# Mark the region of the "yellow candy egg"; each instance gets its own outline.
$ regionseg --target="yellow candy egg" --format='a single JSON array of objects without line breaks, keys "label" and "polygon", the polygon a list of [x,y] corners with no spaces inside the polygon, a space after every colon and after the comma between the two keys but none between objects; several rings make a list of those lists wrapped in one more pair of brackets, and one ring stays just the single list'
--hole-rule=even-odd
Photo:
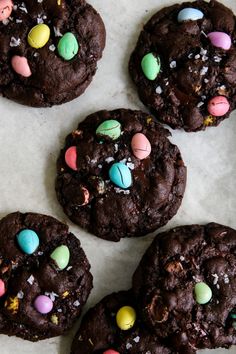
[{"label": "yellow candy egg", "polygon": [[31,29],[28,35],[28,42],[30,46],[37,49],[42,47],[45,46],[48,41],[50,37],[50,29],[47,25],[43,24],[39,24],[37,25]]},{"label": "yellow candy egg", "polygon": [[117,312],[116,317],[117,326],[122,330],[128,330],[132,328],[133,327],[136,320],[136,314],[135,309],[129,306],[125,306],[121,308],[119,308],[121,309]]}]

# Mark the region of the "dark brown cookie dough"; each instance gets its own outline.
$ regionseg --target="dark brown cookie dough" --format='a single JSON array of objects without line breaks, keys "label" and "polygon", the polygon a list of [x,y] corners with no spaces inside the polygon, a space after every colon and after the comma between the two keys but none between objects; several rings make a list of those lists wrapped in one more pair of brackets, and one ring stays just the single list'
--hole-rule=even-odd
[{"label": "dark brown cookie dough", "polygon": [[[90,266],[77,238],[69,232],[66,225],[51,217],[39,214],[30,213],[24,214],[18,212],[9,215],[1,220],[0,225],[0,293],[4,282],[5,292],[0,298],[0,332],[10,336],[15,335],[28,340],[35,341],[60,335],[70,328],[81,313],[82,308],[86,301],[92,287],[92,276],[89,271]],[[39,237],[39,246],[30,256],[20,248],[17,235],[23,230],[33,230]],[[40,313],[35,306],[36,299],[41,295],[46,296],[47,304],[53,308],[47,314]],[[59,255],[56,259],[61,263],[51,258],[52,251],[63,245],[69,249],[69,257],[66,261],[64,256],[64,269],[62,269],[63,256]]]},{"label": "dark brown cookie dough", "polygon": [[[236,273],[236,231],[228,227],[213,223],[204,226],[194,225],[179,227],[158,235],[146,252],[139,265],[133,277],[133,283],[134,291],[143,314],[143,318],[150,328],[167,340],[170,346],[182,353],[195,353],[196,349],[205,348],[229,347],[236,342],[236,285],[235,281]],[[196,284],[204,282],[201,302],[198,289],[196,296]],[[212,293],[209,297],[209,287]]]},{"label": "dark brown cookie dough", "polygon": [[107,350],[112,349],[119,354],[169,354],[173,353],[163,344],[161,344],[157,336],[151,333],[143,324],[138,315],[137,316],[134,326],[128,330],[122,330],[117,326],[116,319],[116,314],[119,309],[124,306],[130,306],[136,310],[133,295],[131,291],[122,291],[120,292],[111,294],[98,303],[95,307],[90,309],[84,317],[82,321],[81,326],[75,337],[72,345],[71,354],[101,354],[106,353]]},{"label": "dark brown cookie dough", "polygon": [[[235,109],[236,103],[236,32],[235,17],[231,10],[215,0],[208,2],[200,0],[193,2],[186,2],[182,4],[177,4],[163,9],[155,14],[144,27],[141,33],[136,47],[131,57],[129,67],[132,78],[137,86],[140,99],[160,121],[174,128],[182,128],[188,131],[195,131],[202,130],[209,126],[216,126],[223,120],[228,117],[231,111]],[[141,66],[142,59],[147,53],[152,53],[155,57],[159,57],[162,69],[154,81],[150,80],[145,76]],[[212,44],[208,36],[211,32],[223,32],[230,37],[232,42],[229,50],[223,49]],[[203,18],[193,21],[178,22],[178,15],[184,8],[193,8],[202,11]],[[217,113],[209,107],[209,102],[217,96],[227,100],[230,106]],[[227,36],[226,42],[230,40]]]},{"label": "dark brown cookie dough", "polygon": [[[167,139],[169,132],[156,123],[151,116],[139,111],[121,109],[113,111],[102,111],[92,114],[79,124],[78,129],[66,137],[66,143],[58,159],[57,168],[56,190],[58,199],[65,212],[71,220],[99,237],[113,241],[118,241],[123,237],[141,236],[155,230],[168,222],[176,213],[182,201],[186,180],[186,170],[178,148]],[[132,149],[131,142],[137,133],[143,133],[151,144],[151,152],[149,156],[143,159],[136,158]],[[131,179],[131,185],[121,188],[113,182],[110,177],[111,168],[117,163],[121,163],[125,173],[120,178]],[[114,129],[116,134],[119,126],[121,131],[114,141],[108,137],[96,134],[96,130],[105,121],[115,121]],[[76,150],[71,169],[67,164],[65,158],[67,151],[72,148]],[[146,151],[148,144],[147,139],[143,149],[138,150],[141,154]],[[108,130],[110,133],[113,129]]]},{"label": "dark brown cookie dough", "polygon": [[[101,58],[105,43],[105,30],[104,25],[100,16],[93,8],[83,0],[48,0],[36,1],[29,0],[21,1],[13,0],[14,5],[10,17],[0,22],[0,93],[6,97],[26,105],[38,107],[45,107],[63,103],[71,100],[82,94],[90,83],[97,68],[97,61]],[[60,56],[57,48],[59,41],[66,32],[71,32],[75,36],[79,46],[78,52],[71,60],[65,60]],[[33,27],[42,23],[50,27],[50,40],[40,49],[36,49],[30,46],[27,39],[29,33]],[[20,61],[24,60],[23,57],[27,60],[28,68],[23,76],[13,69],[12,60],[15,56],[21,57]],[[71,51],[71,45],[69,45],[66,50]]]}]

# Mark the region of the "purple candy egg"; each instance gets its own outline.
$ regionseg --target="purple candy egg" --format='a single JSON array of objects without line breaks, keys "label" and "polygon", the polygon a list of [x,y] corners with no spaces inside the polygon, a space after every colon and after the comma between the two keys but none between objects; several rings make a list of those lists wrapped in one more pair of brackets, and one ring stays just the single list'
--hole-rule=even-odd
[{"label": "purple candy egg", "polygon": [[227,34],[223,32],[212,32],[208,34],[208,38],[209,38],[213,46],[218,47],[216,48],[221,48],[225,50],[229,50],[231,48],[232,42],[231,37]]},{"label": "purple candy egg", "polygon": [[51,311],[53,307],[53,303],[51,299],[47,296],[43,295],[41,295],[37,297],[34,302],[34,306],[37,311],[42,314],[46,314],[50,312]]}]

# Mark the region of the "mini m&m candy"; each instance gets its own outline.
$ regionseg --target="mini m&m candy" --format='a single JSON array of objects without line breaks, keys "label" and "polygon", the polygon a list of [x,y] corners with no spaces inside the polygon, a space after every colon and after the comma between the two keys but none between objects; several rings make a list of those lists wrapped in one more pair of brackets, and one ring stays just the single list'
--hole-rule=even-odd
[{"label": "mini m&m candy", "polygon": [[111,140],[115,140],[119,138],[121,134],[121,124],[116,120],[107,120],[100,124],[96,130],[96,135],[100,137],[107,137],[111,139]]},{"label": "mini m&m candy", "polygon": [[231,37],[227,34],[223,32],[212,32],[208,34],[208,37],[214,47],[221,48],[225,50],[229,50],[231,48],[232,42]]},{"label": "mini m&m candy", "polygon": [[208,111],[212,116],[216,116],[216,117],[225,115],[229,110],[230,108],[230,104],[227,98],[223,96],[215,96],[217,97],[213,97],[208,103]]},{"label": "mini m&m candy", "polygon": [[39,238],[36,232],[32,230],[28,229],[26,229],[19,232],[16,237],[17,238],[17,242],[21,250],[25,253],[29,255],[33,254],[35,252],[39,245]]},{"label": "mini m&m candy", "polygon": [[30,77],[32,74],[31,70],[29,66],[27,58],[16,55],[14,57],[13,55],[11,62],[12,68],[13,68],[15,72],[24,77]]},{"label": "mini m&m candy", "polygon": [[38,24],[31,29],[28,35],[28,42],[31,47],[38,49],[44,47],[49,40],[50,36],[50,28],[45,24]]},{"label": "mini m&m candy", "polygon": [[5,293],[6,292],[5,285],[4,281],[1,279],[0,280],[0,297],[2,297]]},{"label": "mini m&m candy", "polygon": [[141,160],[146,158],[150,155],[151,151],[151,145],[149,141],[145,135],[141,133],[136,133],[133,137],[131,141],[131,146],[134,156]]},{"label": "mini m&m candy", "polygon": [[76,171],[77,169],[77,151],[76,146],[72,146],[66,150],[65,157],[65,161],[66,163],[71,169]]},{"label": "mini m&m candy", "polygon": [[132,184],[132,176],[129,168],[123,163],[114,163],[111,167],[109,171],[109,176],[112,182],[119,187],[124,189],[129,188]]},{"label": "mini m&m candy", "polygon": [[13,2],[10,0],[1,0],[0,3],[0,21],[3,21],[9,18],[12,12],[13,6]]},{"label": "mini m&m candy", "polygon": [[196,21],[202,19],[204,16],[203,12],[197,9],[193,8],[183,8],[179,13],[177,19],[179,23],[181,23],[187,21]]},{"label": "mini m&m candy", "polygon": [[59,269],[62,270],[66,268],[69,263],[70,257],[70,252],[68,247],[64,245],[61,245],[54,250],[50,256],[55,262]]},{"label": "mini m&m candy", "polygon": [[195,298],[197,303],[202,305],[206,304],[211,300],[212,296],[212,291],[210,287],[205,283],[204,282],[200,282],[196,284],[194,288]]},{"label": "mini m&m candy", "polygon": [[41,295],[37,297],[34,302],[34,306],[37,311],[42,314],[46,314],[50,312],[52,312],[51,311],[53,307],[53,303],[51,299],[47,296],[43,295]]},{"label": "mini m&m candy", "polygon": [[104,352],[102,353],[105,354],[120,354],[120,353],[112,349],[109,349]]},{"label": "mini m&m candy", "polygon": [[78,53],[79,47],[78,42],[74,34],[70,32],[69,32],[65,34],[64,34],[59,41],[57,48],[58,50],[59,55],[65,60],[68,61],[74,58],[77,53]]},{"label": "mini m&m candy", "polygon": [[143,58],[141,62],[141,66],[144,74],[148,80],[153,81],[156,79],[159,73],[161,68],[161,64],[160,59],[157,55],[157,57],[152,53],[147,53]]},{"label": "mini m&m candy", "polygon": [[120,308],[116,315],[116,319],[117,325],[121,330],[127,330],[131,329],[134,325],[136,320],[136,312],[133,307],[127,306],[123,306],[125,307]]}]

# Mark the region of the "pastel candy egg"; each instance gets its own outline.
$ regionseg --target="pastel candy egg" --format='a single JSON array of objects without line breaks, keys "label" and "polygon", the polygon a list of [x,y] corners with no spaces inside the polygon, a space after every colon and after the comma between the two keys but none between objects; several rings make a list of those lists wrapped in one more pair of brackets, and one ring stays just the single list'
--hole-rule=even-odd
[{"label": "pastel candy egg", "polygon": [[30,46],[37,49],[40,48],[44,47],[48,41],[50,37],[50,28],[45,24],[38,24],[31,29],[28,35],[28,42]]},{"label": "pastel candy egg", "polygon": [[65,34],[64,33],[63,37],[59,40],[58,47],[57,47],[59,55],[64,59],[68,61],[69,60],[73,59],[74,56],[78,53],[79,47],[78,42],[74,34],[70,32],[69,32]]},{"label": "pastel candy egg", "polygon": [[67,246],[63,245],[58,247],[52,252],[52,253],[50,256],[55,262],[59,269],[62,270],[66,268],[69,263],[70,257],[70,252]]},{"label": "pastel candy egg", "polygon": [[116,120],[107,120],[105,121],[99,125],[96,131],[96,135],[100,137],[108,137],[113,140],[115,140],[119,138],[121,134],[121,124]]},{"label": "pastel candy egg", "polygon": [[12,68],[13,68],[15,72],[23,76],[24,77],[29,77],[33,74],[32,73],[29,66],[27,58],[19,56],[15,55],[17,56],[13,56],[11,62]]},{"label": "pastel candy egg", "polygon": [[66,150],[65,157],[65,161],[68,166],[72,169],[76,171],[77,169],[77,151],[76,146],[72,146]]},{"label": "pastel candy egg", "polygon": [[216,48],[221,48],[225,50],[229,50],[231,48],[232,42],[231,37],[227,34],[223,32],[212,32],[208,34],[208,38],[209,38],[213,46],[218,47]]},{"label": "pastel candy egg", "polygon": [[215,96],[217,97],[213,97],[208,103],[208,111],[212,116],[216,116],[216,117],[225,115],[229,110],[230,109],[230,105],[228,100],[226,97],[222,96]]},{"label": "pastel candy egg", "polygon": [[141,65],[143,72],[147,79],[151,80],[149,81],[154,81],[157,77],[160,71],[161,66],[160,59],[159,57],[154,56],[154,54],[152,53],[147,53],[143,58],[141,62]]},{"label": "pastel candy egg", "polygon": [[50,312],[52,312],[51,311],[53,307],[53,303],[51,299],[47,296],[43,295],[41,295],[37,297],[34,302],[34,306],[37,311],[42,314],[46,314]]},{"label": "pastel candy egg", "polygon": [[8,19],[10,16],[13,8],[13,4],[11,0],[0,0],[0,21],[2,21]]},{"label": "pastel candy egg", "polygon": [[102,353],[105,354],[118,354],[120,353],[112,349],[108,349],[110,350],[106,350],[106,351]]},{"label": "pastel candy egg", "polygon": [[202,305],[207,303],[211,300],[212,296],[212,291],[210,287],[205,283],[204,282],[200,282],[196,284],[194,288],[195,298],[197,303]]},{"label": "pastel candy egg", "polygon": [[204,16],[203,12],[197,9],[193,8],[184,8],[178,13],[178,17],[177,18],[178,22],[191,21],[196,21],[202,19]]},{"label": "pastel candy egg", "polygon": [[39,238],[35,231],[28,229],[26,229],[19,232],[16,237],[17,237],[17,241],[20,248],[23,252],[29,255],[34,253],[38,247],[39,245]]},{"label": "pastel candy egg", "polygon": [[150,155],[151,151],[151,145],[149,141],[144,134],[140,133],[138,133],[134,135],[131,141],[131,145],[134,156],[141,160],[144,159]]},{"label": "pastel candy egg", "polygon": [[4,281],[1,279],[0,280],[0,297],[2,297],[5,293],[6,292],[5,285]]},{"label": "pastel candy egg", "polygon": [[133,327],[136,320],[136,314],[135,309],[129,306],[125,306],[121,308],[120,308],[116,315],[116,319],[117,325],[121,330],[128,330]]},{"label": "pastel candy egg", "polygon": [[132,178],[131,173],[128,167],[123,163],[114,163],[111,167],[109,171],[109,176],[112,182],[115,184],[119,187],[125,189],[130,187],[132,183]]}]

